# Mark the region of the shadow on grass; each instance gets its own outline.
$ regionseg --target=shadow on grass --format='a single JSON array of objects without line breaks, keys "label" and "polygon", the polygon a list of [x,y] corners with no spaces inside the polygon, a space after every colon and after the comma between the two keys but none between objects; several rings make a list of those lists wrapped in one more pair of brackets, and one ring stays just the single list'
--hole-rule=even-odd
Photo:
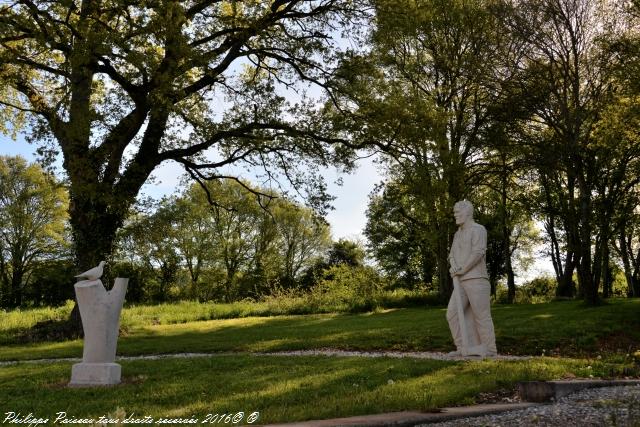
[{"label": "shadow on grass", "polygon": [[70,363],[59,363],[48,365],[18,365],[0,369],[0,383],[3,389],[0,405],[13,411],[48,416],[61,409],[76,417],[98,417],[122,408],[127,414],[173,417],[203,417],[209,413],[261,412],[259,423],[293,421],[407,410],[431,410],[438,407],[472,403],[477,394],[511,385],[518,381],[561,377],[568,372],[578,372],[586,362],[573,362],[553,359],[516,362],[459,362],[381,358],[373,359],[323,357],[224,356],[201,359],[182,359],[123,362],[123,373],[131,379],[126,385],[110,388],[74,389],[59,387],[70,376]]},{"label": "shadow on grass", "polygon": [[[249,318],[150,326],[130,330],[128,335],[120,338],[118,354],[129,356],[149,354],[192,352],[223,352],[227,351],[260,352],[330,348],[346,350],[446,351],[453,349],[444,309],[401,309],[392,311],[354,315],[321,315]],[[493,314],[499,351],[504,354],[530,355],[553,354],[568,356],[597,355],[599,343],[611,336],[617,336],[616,341],[609,342],[613,346],[616,342],[640,346],[640,300],[613,302],[606,306],[584,309],[579,302],[566,302],[512,307],[508,306],[493,306]],[[25,346],[5,346],[0,349],[0,360],[18,360],[30,358],[77,357],[81,356],[81,342],[73,341],[68,344],[62,343],[54,348],[48,343]],[[618,346],[610,351],[627,351]]]}]

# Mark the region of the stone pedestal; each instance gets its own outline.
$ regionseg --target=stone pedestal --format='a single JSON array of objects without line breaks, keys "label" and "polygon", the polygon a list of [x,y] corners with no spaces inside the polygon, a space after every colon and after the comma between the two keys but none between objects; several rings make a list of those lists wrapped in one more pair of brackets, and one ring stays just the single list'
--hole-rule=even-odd
[{"label": "stone pedestal", "polygon": [[78,363],[73,365],[72,370],[72,378],[69,384],[71,386],[77,386],[114,385],[119,384],[121,380],[121,366],[116,363]]},{"label": "stone pedestal", "polygon": [[114,363],[115,359],[119,327],[119,320],[128,282],[127,278],[116,278],[113,289],[107,292],[100,280],[87,280],[79,282],[75,285],[75,290],[83,326],[84,336],[83,358],[82,363],[75,364],[72,369],[71,386],[83,386],[112,385],[120,383],[121,373],[121,366]]}]

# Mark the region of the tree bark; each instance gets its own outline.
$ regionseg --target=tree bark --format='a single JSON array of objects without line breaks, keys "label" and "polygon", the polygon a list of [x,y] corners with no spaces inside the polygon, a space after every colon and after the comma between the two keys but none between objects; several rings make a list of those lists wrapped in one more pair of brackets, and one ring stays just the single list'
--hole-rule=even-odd
[{"label": "tree bark", "polygon": [[11,296],[11,307],[20,307],[22,303],[22,281],[24,275],[20,268],[13,272],[11,279],[11,290],[10,288]]},{"label": "tree bark", "polygon": [[580,259],[578,265],[578,274],[581,291],[584,295],[585,302],[589,305],[596,305],[600,303],[600,299],[598,294],[599,284],[594,282],[593,271],[592,248],[592,212],[591,189],[586,182],[586,178],[582,174],[578,174],[578,182],[580,190],[580,225],[579,234],[580,240],[578,245],[580,254]]},{"label": "tree bark", "polygon": [[[107,201],[113,199],[110,195],[102,193],[93,194],[89,191],[83,191],[76,186],[72,186],[69,211],[74,243],[75,266],[78,273],[85,271],[96,266],[102,261],[110,258],[113,251],[117,231],[124,221],[124,213],[116,214],[112,213],[114,208],[108,205]],[[82,324],[77,301],[68,320],[69,324],[67,328],[71,336],[83,336]]]},{"label": "tree bark", "polygon": [[507,191],[508,179],[506,167],[506,161],[503,155],[502,160],[502,165],[501,200],[501,214],[502,228],[503,246],[505,261],[505,268],[507,275],[507,287],[508,291],[507,296],[507,300],[509,304],[514,303],[516,294],[515,277],[512,265],[512,260],[511,235],[512,229],[509,225],[509,221],[507,209]]},{"label": "tree bark", "polygon": [[438,277],[438,292],[442,303],[447,303],[453,291],[453,283],[449,271],[449,263],[448,258],[450,246],[450,240],[449,233],[446,232],[447,227],[443,227],[444,229],[440,229],[438,232],[437,246],[438,245],[437,251],[438,255],[437,257]]}]

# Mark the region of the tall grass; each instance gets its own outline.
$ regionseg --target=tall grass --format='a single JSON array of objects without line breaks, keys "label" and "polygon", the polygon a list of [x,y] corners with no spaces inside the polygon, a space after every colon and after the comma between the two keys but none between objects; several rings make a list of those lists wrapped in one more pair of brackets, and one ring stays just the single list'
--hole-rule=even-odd
[{"label": "tall grass", "polygon": [[431,305],[435,305],[436,299],[433,295],[419,291],[396,290],[382,292],[363,298],[356,294],[340,295],[334,292],[325,292],[315,291],[304,293],[292,291],[281,291],[257,301],[248,300],[230,303],[219,303],[186,301],[156,305],[143,305],[126,307],[123,311],[121,323],[125,327],[136,327],[150,325],[185,323],[195,321],[252,317],[262,317],[333,313],[356,313],[374,311],[381,309]]},{"label": "tall grass", "polygon": [[0,342],[4,342],[11,341],[14,336],[19,333],[28,329],[41,322],[62,320],[68,318],[73,307],[73,301],[68,301],[65,305],[58,307],[46,307],[30,309],[17,309],[8,311],[0,310]]},{"label": "tall grass", "polygon": [[[121,317],[121,326],[124,330],[153,325],[162,325],[221,319],[331,313],[352,313],[374,311],[380,309],[430,305],[436,301],[433,296],[425,292],[400,290],[392,291],[381,291],[365,298],[354,292],[344,293],[316,291],[305,293],[291,291],[281,291],[260,301],[252,301],[248,300],[230,303],[184,301],[153,305],[132,305],[124,307]],[[0,345],[15,342],[15,337],[28,330],[40,322],[62,321],[68,318],[73,306],[73,301],[69,300],[63,307],[49,307],[7,311],[0,310]]]}]

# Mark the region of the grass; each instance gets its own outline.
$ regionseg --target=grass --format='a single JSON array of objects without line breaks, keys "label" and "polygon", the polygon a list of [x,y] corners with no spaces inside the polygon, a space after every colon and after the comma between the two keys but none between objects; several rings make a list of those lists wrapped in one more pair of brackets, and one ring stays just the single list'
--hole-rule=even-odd
[{"label": "grass", "polygon": [[0,310],[0,344],[4,344],[14,342],[20,334],[39,323],[49,321],[58,321],[66,319],[69,315],[73,306],[73,302],[69,301],[65,306],[55,307],[47,307],[32,309],[17,309],[9,311]]},{"label": "grass", "polygon": [[[390,310],[361,314],[324,314],[299,316],[253,317],[192,322],[175,324],[150,321],[148,317],[135,317],[126,310],[123,319],[126,332],[119,339],[118,355],[132,355],[188,352],[219,352],[232,351],[255,352],[332,348],[349,350],[446,351],[453,349],[444,308],[412,308]],[[640,349],[640,299],[619,299],[602,306],[589,308],[578,302],[558,302],[546,304],[509,306],[505,305],[493,306],[493,312],[498,348],[501,353],[523,355],[554,355],[595,358],[598,354],[613,354],[624,355]],[[38,358],[79,357],[82,352],[82,341],[74,341],[3,345],[0,349],[0,360],[20,360]],[[164,321],[175,318],[160,311],[157,316]]]},{"label": "grass", "polygon": [[[153,325],[175,324],[211,320],[253,317],[265,317],[330,313],[346,313],[368,311],[361,307],[352,306],[347,303],[319,304],[311,304],[306,296],[286,295],[278,297],[270,297],[261,302],[243,301],[231,303],[223,303],[184,301],[152,305],[128,305],[123,309],[121,317],[121,327],[126,330]],[[56,322],[65,320],[69,315],[73,307],[73,301],[69,300],[65,306],[52,308],[48,307],[22,310],[0,311],[0,344],[15,344],[18,338],[39,322]],[[384,307],[426,306],[428,301],[434,300],[432,295],[418,291],[397,290],[385,292],[375,304]]]},{"label": "grass", "polygon": [[[521,361],[471,361],[463,362],[386,358],[346,358],[315,356],[293,357],[255,355],[251,353],[285,350],[319,349],[425,351],[453,349],[443,308],[426,307],[385,310],[360,314],[323,314],[269,317],[255,317],[264,306],[253,304],[224,306],[220,305],[189,303],[150,307],[131,307],[124,310],[122,318],[123,332],[119,340],[118,354],[125,356],[188,352],[220,353],[205,358],[121,361],[124,384],[111,388],[72,389],[65,387],[70,377],[71,361],[59,361],[45,364],[22,363],[0,366],[0,413],[13,412],[53,419],[60,410],[70,417],[96,419],[110,414],[114,418],[151,416],[156,422],[160,417],[205,419],[208,414],[244,413],[244,422],[250,413],[259,412],[258,423],[297,421],[406,410],[431,410],[438,407],[471,404],[479,393],[511,388],[519,381],[572,377],[617,377],[639,373],[638,366],[628,354],[640,349],[640,300],[619,299],[598,307],[585,307],[579,302],[561,302],[533,305],[495,305],[492,309],[500,353],[564,356],[560,357],[538,357]],[[57,309],[0,313],[0,361],[45,358],[81,357],[82,341],[45,342],[18,345],[19,335],[39,321],[66,317],[71,305]],[[223,354],[230,351],[245,352],[233,355]],[[210,316],[231,318],[207,320]]]},{"label": "grass", "polygon": [[511,389],[517,381],[558,378],[565,376],[583,376],[605,370],[605,364],[595,362],[588,368],[587,361],[544,358],[513,362],[482,361],[465,363],[445,361],[380,358],[288,357],[236,355],[205,358],[122,361],[125,384],[111,388],[67,388],[71,366],[67,361],[48,364],[16,364],[0,368],[0,406],[3,410],[53,419],[60,410],[66,412],[68,417],[97,419],[101,415],[124,413],[138,417],[150,416],[157,420],[161,417],[182,418],[195,417],[202,421],[208,414],[245,412],[245,417],[254,412],[260,412],[258,423],[297,421],[406,410],[431,410],[438,407],[471,404],[478,393],[504,388]]}]

